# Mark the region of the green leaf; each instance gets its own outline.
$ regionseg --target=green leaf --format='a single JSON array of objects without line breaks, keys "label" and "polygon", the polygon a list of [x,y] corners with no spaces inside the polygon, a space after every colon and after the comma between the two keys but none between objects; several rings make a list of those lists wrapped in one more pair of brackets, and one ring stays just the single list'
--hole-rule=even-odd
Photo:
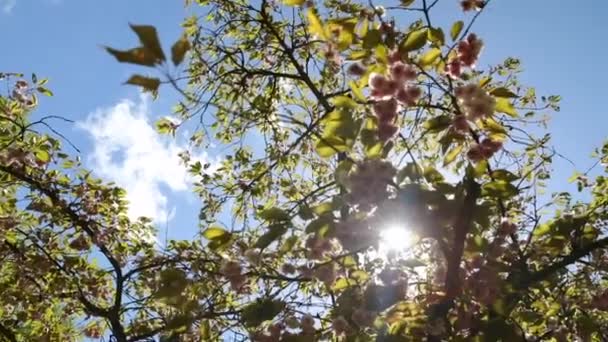
[{"label": "green leaf", "polygon": [[448,115],[442,115],[430,119],[423,123],[423,127],[429,131],[435,133],[440,132],[448,128],[450,125],[452,121],[451,117]]},{"label": "green leaf", "polygon": [[49,96],[53,96],[53,93],[48,89],[40,86],[40,87],[37,88],[37,91],[42,94],[51,97]]},{"label": "green leaf", "polygon": [[508,89],[504,87],[499,87],[494,89],[489,92],[490,94],[496,97],[507,98],[517,98],[518,96],[514,93],[512,92]]},{"label": "green leaf", "polygon": [[330,202],[325,202],[320,204],[316,206],[312,209],[314,213],[318,215],[321,215],[332,212],[334,208],[333,202],[329,201]]},{"label": "green leaf", "polygon": [[432,48],[423,55],[421,56],[420,61],[421,66],[428,66],[434,63],[441,55],[441,50],[437,48]]},{"label": "green leaf", "polygon": [[287,231],[287,225],[274,225],[269,227],[269,231],[264,234],[257,240],[255,244],[255,248],[263,249],[265,248],[285,234]]},{"label": "green leaf", "polygon": [[497,180],[487,183],[482,186],[482,195],[502,199],[507,199],[517,195],[518,189],[514,185],[509,182],[502,180]]},{"label": "green leaf", "polygon": [[158,94],[158,89],[160,85],[160,78],[152,78],[136,74],[130,77],[124,84],[129,84],[143,87],[143,90],[149,92],[153,94]]},{"label": "green leaf", "polygon": [[259,216],[262,220],[274,222],[288,221],[291,219],[289,213],[286,211],[282,209],[276,207],[272,207],[264,210],[260,212]]},{"label": "green leaf", "polygon": [[420,260],[418,259],[407,259],[402,261],[399,263],[405,267],[412,268],[427,266],[426,265],[426,264]]},{"label": "green leaf", "polygon": [[518,117],[518,114],[516,110],[513,105],[507,98],[497,97],[496,100],[496,105],[495,110],[498,112],[504,113],[510,116],[514,117]]},{"label": "green leaf", "polygon": [[172,60],[175,66],[179,65],[183,61],[186,54],[191,48],[190,42],[184,34],[180,39],[175,42],[171,48]]},{"label": "green leaf", "polygon": [[444,159],[443,164],[444,167],[452,163],[457,157],[461,152],[463,148],[463,145],[456,145],[456,146],[449,150],[446,154]]},{"label": "green leaf", "polygon": [[493,179],[507,181],[507,182],[511,182],[516,180],[520,178],[519,177],[507,170],[503,169],[499,169],[492,171],[491,176]]},{"label": "green leaf", "polygon": [[362,88],[358,86],[356,82],[354,81],[349,81],[349,86],[351,87],[352,93],[358,101],[366,102],[367,100],[365,96],[362,91]]},{"label": "green leaf", "polygon": [[553,231],[554,226],[553,224],[545,223],[546,224],[542,224],[535,229],[534,228],[533,235],[534,236],[538,237],[541,236],[546,235]]},{"label": "green leaf", "polygon": [[36,151],[35,155],[37,159],[45,163],[48,163],[50,160],[51,158],[50,153],[44,150],[40,149]]},{"label": "green leaf", "polygon": [[283,0],[283,3],[288,6],[300,6],[305,3],[306,0]]},{"label": "green leaf", "polygon": [[264,322],[268,320],[272,320],[276,316],[285,308],[285,303],[279,300],[265,299],[259,299],[254,302],[245,306],[242,310],[241,317],[245,326],[250,327],[258,327]]},{"label": "green leaf", "polygon": [[400,48],[401,52],[407,52],[417,50],[421,48],[426,44],[427,40],[427,29],[420,29],[411,32],[407,35],[406,39],[401,43]]},{"label": "green leaf", "polygon": [[332,103],[333,103],[335,107],[339,107],[351,109],[354,109],[358,107],[358,104],[351,98],[347,96],[337,96],[332,99]]},{"label": "green leaf", "polygon": [[157,60],[153,54],[149,50],[144,47],[140,47],[124,51],[118,50],[109,47],[105,47],[106,51],[114,56],[119,62],[124,63],[129,63],[138,65],[149,66],[154,66],[157,62]]},{"label": "green leaf", "polygon": [[457,39],[461,32],[464,26],[464,22],[462,21],[458,21],[454,23],[451,28],[450,33],[452,40],[454,41]]},{"label": "green leaf", "polygon": [[444,45],[445,41],[445,35],[442,29],[440,28],[430,28],[428,31],[428,38],[435,46],[440,47]]},{"label": "green leaf", "polygon": [[330,215],[324,215],[314,220],[309,223],[305,229],[306,234],[307,233],[322,233],[328,230],[332,227],[333,223],[333,217]]},{"label": "green leaf", "polygon": [[298,237],[296,236],[291,236],[286,239],[285,240],[279,249],[280,253],[287,253],[291,251],[297,242],[298,241]]},{"label": "green leaf", "polygon": [[336,136],[329,137],[324,137],[323,139],[319,139],[314,147],[319,155],[324,158],[328,158],[339,152],[343,152],[349,149],[344,139]]},{"label": "green leaf", "polygon": [[159,41],[156,29],[154,26],[148,25],[136,25],[130,24],[131,29],[136,33],[143,47],[147,49],[151,52],[154,57],[155,61],[160,63],[165,60],[165,56]]},{"label": "green leaf", "polygon": [[415,0],[400,0],[400,3],[402,7],[407,7],[411,5]]},{"label": "green leaf", "polygon": [[377,46],[382,42],[382,33],[377,29],[373,29],[368,31],[365,37],[363,37],[363,45],[362,43],[363,48],[368,49],[373,49]]},{"label": "green leaf", "polygon": [[207,239],[212,241],[214,240],[218,240],[223,239],[226,235],[230,235],[231,234],[222,228],[216,226],[212,226],[203,231],[202,235]]}]

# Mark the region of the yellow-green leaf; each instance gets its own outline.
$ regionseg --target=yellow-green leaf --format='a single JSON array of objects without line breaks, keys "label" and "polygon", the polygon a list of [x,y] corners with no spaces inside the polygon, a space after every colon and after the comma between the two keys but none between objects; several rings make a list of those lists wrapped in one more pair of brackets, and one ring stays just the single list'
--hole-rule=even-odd
[{"label": "yellow-green leaf", "polygon": [[326,158],[330,157],[337,153],[347,151],[348,147],[345,140],[339,137],[333,136],[325,137],[317,141],[315,148],[317,152],[321,157]]},{"label": "yellow-green leaf", "polygon": [[506,98],[501,97],[497,97],[496,100],[496,105],[495,110],[498,112],[504,113],[510,116],[514,117],[518,117],[518,114],[515,108],[511,102]]},{"label": "yellow-green leaf", "polygon": [[367,100],[365,97],[365,96],[362,91],[361,87],[358,86],[356,82],[352,81],[349,81],[349,84],[351,88],[353,94],[357,100],[364,102],[368,101]]},{"label": "yellow-green leaf", "polygon": [[420,29],[411,32],[407,35],[406,39],[401,43],[400,48],[401,52],[407,52],[417,50],[421,48],[426,44],[427,40],[427,29]]},{"label": "yellow-green leaf", "polygon": [[230,233],[223,229],[219,227],[215,226],[208,227],[202,234],[206,239],[211,240],[216,240],[221,239]]},{"label": "yellow-green leaf", "polygon": [[432,43],[438,47],[441,47],[445,42],[445,35],[442,29],[440,28],[430,28],[428,31],[428,38]]},{"label": "yellow-green leaf", "polygon": [[492,80],[492,77],[483,77],[479,82],[479,86],[482,88],[489,84]]},{"label": "yellow-green leaf", "polygon": [[38,92],[44,95],[49,96],[53,96],[53,93],[48,89],[41,86],[40,85],[37,89]]},{"label": "yellow-green leaf", "polygon": [[363,38],[362,46],[366,49],[373,49],[377,46],[382,42],[382,33],[377,29],[373,29],[368,31],[366,35]]},{"label": "yellow-green leaf", "polygon": [[180,64],[184,59],[185,55],[186,54],[189,49],[190,51],[191,46],[189,41],[185,35],[183,35],[179,40],[174,43],[171,49],[172,57],[172,61],[176,66]]},{"label": "yellow-green leaf", "polygon": [[274,207],[263,210],[264,211],[260,212],[259,217],[264,220],[269,221],[286,221],[290,220],[290,215],[284,210],[280,208]]},{"label": "yellow-green leaf", "polygon": [[403,7],[407,7],[411,5],[415,0],[400,0],[401,6]]},{"label": "yellow-green leaf", "polygon": [[339,107],[353,109],[357,107],[358,105],[353,99],[347,96],[337,96],[332,99],[332,103],[333,103],[335,107]]},{"label": "yellow-green leaf", "polygon": [[283,0],[283,3],[288,6],[300,6],[305,3],[306,0]]},{"label": "yellow-green leaf", "polygon": [[456,21],[452,26],[450,33],[452,40],[456,40],[460,34],[464,26],[464,22],[462,21]]},{"label": "yellow-green leaf", "polygon": [[327,35],[323,26],[323,24],[317,15],[314,9],[311,8],[307,10],[307,17],[309,25],[308,28],[310,32],[311,33],[319,37],[319,39],[327,40]]},{"label": "yellow-green leaf", "polygon": [[420,64],[423,66],[427,66],[433,64],[441,55],[441,50],[437,48],[432,48],[423,55],[420,59]]},{"label": "yellow-green leaf", "polygon": [[156,94],[160,85],[160,78],[151,78],[136,74],[130,77],[125,83],[142,87],[144,91],[151,92],[152,94]]},{"label": "yellow-green leaf", "polygon": [[165,60],[165,56],[159,41],[156,29],[154,26],[146,25],[136,25],[130,24],[131,29],[136,33],[142,45],[152,53],[155,58],[156,62],[161,62]]},{"label": "yellow-green leaf", "polygon": [[463,145],[456,145],[446,153],[443,163],[443,166],[446,166],[452,163],[457,157],[461,152],[463,148]]},{"label": "yellow-green leaf", "polygon": [[147,66],[154,66],[157,62],[157,60],[152,52],[144,47],[140,47],[124,51],[106,47],[106,51],[113,55],[118,61],[124,63],[128,63]]}]

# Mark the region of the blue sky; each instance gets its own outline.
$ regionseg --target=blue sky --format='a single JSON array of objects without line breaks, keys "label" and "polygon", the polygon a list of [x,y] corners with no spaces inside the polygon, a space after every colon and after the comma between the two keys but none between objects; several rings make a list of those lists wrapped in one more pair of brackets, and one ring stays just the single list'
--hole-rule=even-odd
[{"label": "blue sky", "polygon": [[[83,159],[104,177],[114,179],[135,193],[142,213],[168,214],[175,207],[174,218],[169,221],[170,236],[185,238],[192,236],[198,204],[182,181],[183,171],[178,171],[171,153],[181,146],[155,137],[148,141],[142,138],[150,133],[150,123],[158,116],[168,115],[177,98],[169,89],[161,90],[161,97],[155,103],[141,99],[136,88],[119,85],[133,72],[146,72],[129,65],[120,65],[101,49],[101,45],[110,45],[117,48],[128,48],[138,44],[127,23],[157,25],[162,42],[168,47],[181,33],[180,23],[187,12],[182,1],[134,0],[0,0],[0,31],[3,35],[0,71],[33,72],[50,79],[49,86],[56,95],[50,99],[42,99],[37,115],[61,115],[80,122],[77,126],[56,124],[83,152]],[[559,151],[576,163],[578,169],[584,170],[593,163],[588,156],[608,135],[608,120],[605,111],[605,84],[608,74],[604,59],[608,49],[603,42],[608,34],[608,2],[599,0],[576,2],[549,0],[494,0],[478,22],[475,30],[486,42],[481,64],[485,65],[499,61],[508,56],[516,56],[522,59],[525,71],[521,78],[524,83],[536,86],[538,94],[558,94],[563,96],[562,110],[553,117],[550,128]],[[456,0],[441,0],[433,20],[448,29],[450,24],[461,16]],[[563,189],[574,168],[563,160],[556,159],[553,184]],[[125,162],[130,156],[145,160],[132,163]],[[110,156],[110,165],[103,165],[103,156]],[[389,1],[376,1],[376,5],[389,5]],[[156,200],[159,194],[166,202]],[[153,191],[141,190],[150,186]]]}]

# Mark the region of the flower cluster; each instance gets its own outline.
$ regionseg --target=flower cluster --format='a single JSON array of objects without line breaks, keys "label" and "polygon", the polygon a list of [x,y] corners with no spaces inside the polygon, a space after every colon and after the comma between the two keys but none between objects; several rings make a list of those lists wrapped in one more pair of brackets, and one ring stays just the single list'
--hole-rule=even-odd
[{"label": "flower cluster", "polygon": [[475,162],[489,159],[497,152],[501,149],[503,145],[502,142],[493,140],[488,138],[484,138],[479,144],[472,144],[467,152],[467,156],[471,161]]},{"label": "flower cluster", "polygon": [[396,170],[390,162],[374,159],[359,162],[355,170],[349,174],[347,181],[350,191],[349,200],[351,203],[359,205],[359,209],[366,210],[371,209],[373,205],[379,203],[388,197],[389,193],[387,185],[392,182],[392,180],[396,174]]},{"label": "flower cluster", "polygon": [[24,105],[31,106],[34,104],[34,100],[27,82],[23,80],[20,80],[15,83],[12,93],[12,97],[19,102]]},{"label": "flower cluster", "polygon": [[307,250],[307,255],[309,259],[315,260],[319,260],[323,258],[328,252],[330,252],[333,246],[330,240],[322,237],[316,234],[311,236],[305,241],[305,246]]},{"label": "flower cluster", "polygon": [[478,10],[482,9],[485,5],[485,1],[483,0],[463,0],[460,2],[462,10],[466,12],[467,11]]},{"label": "flower cluster", "polygon": [[455,90],[455,94],[459,104],[469,120],[476,120],[482,118],[491,116],[495,112],[496,99],[476,84],[471,83],[466,85],[457,87]]},{"label": "flower cluster", "polygon": [[356,251],[372,244],[379,238],[370,228],[367,222],[350,217],[345,221],[339,222],[336,226],[335,230],[333,234],[340,243],[343,249],[350,251]]},{"label": "flower cluster", "polygon": [[[387,141],[398,131],[398,127],[394,123],[401,105],[407,106],[411,106],[415,105],[422,92],[420,88],[407,84],[407,82],[415,80],[416,74],[414,67],[403,63],[398,52],[392,52],[389,57],[389,77],[378,73],[372,73],[369,77],[370,96],[375,102],[373,106],[373,111],[378,119],[378,136],[383,141]],[[359,67],[352,67],[353,71],[357,72],[361,71]]]},{"label": "flower cluster", "polygon": [[232,289],[236,291],[241,291],[247,280],[246,276],[242,272],[243,270],[241,264],[235,261],[227,260],[222,263],[220,268],[220,272],[230,283]]},{"label": "flower cluster", "polygon": [[474,68],[483,47],[483,41],[478,38],[474,33],[470,33],[467,39],[460,42],[457,47],[457,56],[448,62],[446,70],[449,75],[454,78],[458,78],[461,76],[463,67]]}]

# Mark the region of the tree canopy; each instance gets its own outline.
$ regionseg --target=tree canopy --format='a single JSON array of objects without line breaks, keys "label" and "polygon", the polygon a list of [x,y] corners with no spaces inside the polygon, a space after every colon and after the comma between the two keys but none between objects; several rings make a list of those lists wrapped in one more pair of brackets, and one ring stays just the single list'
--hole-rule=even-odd
[{"label": "tree canopy", "polygon": [[[536,89],[519,81],[522,61],[508,56],[500,64],[483,67],[483,32],[476,32],[474,23],[492,1],[461,0],[461,21],[439,24],[433,15],[444,0],[404,0],[387,7],[350,0],[303,1],[188,0],[196,15],[183,20],[184,34],[165,51],[153,25],[130,25],[141,45],[130,49],[105,48],[117,61],[149,68],[147,75],[136,73],[126,81],[157,97],[176,90],[180,98],[172,116],[156,122],[159,135],[190,131],[190,149],[179,154],[192,178],[192,191],[200,198],[199,233],[193,240],[171,240],[161,247],[141,237],[157,234],[151,219],[129,220],[124,189],[98,178],[62,146],[63,135],[53,128],[53,116],[31,120],[39,95],[52,95],[45,80],[13,73],[0,74],[9,91],[0,95],[0,340],[12,341],[65,341],[106,338],[112,341],[563,341],[608,341],[608,236],[608,142],[593,153],[601,174],[590,177],[590,170],[573,176],[579,191],[573,194],[547,189],[553,159],[558,155],[546,130],[546,113],[559,110],[559,95],[537,95]],[[192,159],[192,152],[212,145],[222,146],[221,161],[217,167]]]}]

